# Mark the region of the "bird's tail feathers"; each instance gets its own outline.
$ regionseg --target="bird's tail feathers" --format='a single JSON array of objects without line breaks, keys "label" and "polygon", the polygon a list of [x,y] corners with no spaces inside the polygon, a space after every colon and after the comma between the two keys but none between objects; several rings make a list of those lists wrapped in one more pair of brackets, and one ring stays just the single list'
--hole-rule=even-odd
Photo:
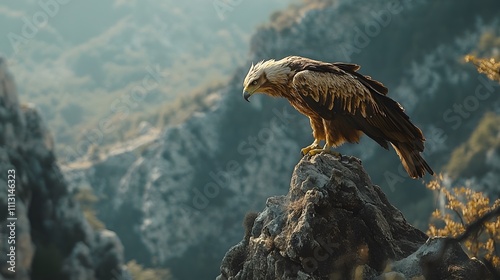
[{"label": "bird's tail feathers", "polygon": [[421,130],[413,124],[410,120],[408,115],[406,115],[401,106],[395,101],[385,96],[375,95],[380,104],[383,104],[383,110],[386,115],[385,121],[387,122],[387,126],[389,127],[388,131],[391,131],[391,135],[385,135],[392,143],[399,142],[410,142],[412,146],[411,147],[421,152],[424,150],[424,143],[425,139]]},{"label": "bird's tail feathers", "polygon": [[412,148],[409,144],[405,143],[391,143],[399,157],[401,161],[403,166],[409,175],[413,178],[420,178],[424,176],[426,171],[433,176],[434,172],[428,164],[422,157],[419,151]]}]

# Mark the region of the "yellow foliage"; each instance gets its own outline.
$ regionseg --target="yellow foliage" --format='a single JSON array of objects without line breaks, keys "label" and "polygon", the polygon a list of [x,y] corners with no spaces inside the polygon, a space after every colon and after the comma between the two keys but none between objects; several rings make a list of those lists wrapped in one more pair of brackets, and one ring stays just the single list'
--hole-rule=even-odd
[{"label": "yellow foliage", "polygon": [[104,230],[106,227],[104,223],[100,220],[97,218],[96,211],[94,210],[88,209],[84,209],[83,212],[84,216],[91,227],[95,230]]},{"label": "yellow foliage", "polygon": [[97,203],[99,199],[93,194],[92,189],[86,188],[82,188],[74,196],[75,200],[79,202],[83,212],[84,216],[91,227],[95,230],[101,230],[105,229],[105,224],[97,218],[97,214],[94,208],[95,203]]},{"label": "yellow foliage", "polygon": [[172,279],[172,275],[168,269],[150,268],[145,268],[134,260],[131,260],[126,264],[127,268],[131,275],[133,280],[167,280]]},{"label": "yellow foliage", "polygon": [[[487,196],[481,192],[476,191],[463,187],[457,187],[450,189],[445,188],[442,182],[443,178],[440,175],[437,180],[431,181],[427,186],[430,190],[438,191],[440,195],[443,195],[446,201],[444,209],[433,211],[430,225],[427,234],[431,236],[442,236],[457,237],[464,233],[466,227],[487,213],[500,206],[500,199],[498,199],[492,204]],[[484,223],[484,227],[476,234],[465,240],[464,245],[472,256],[477,257],[483,257],[492,262],[494,266],[500,267],[500,258],[498,255],[497,248],[500,241],[500,216]]]},{"label": "yellow foliage", "polygon": [[478,58],[475,56],[471,54],[465,56],[465,61],[474,64],[477,69],[478,72],[481,73],[485,74],[489,79],[500,82],[500,61],[499,61],[494,58]]}]

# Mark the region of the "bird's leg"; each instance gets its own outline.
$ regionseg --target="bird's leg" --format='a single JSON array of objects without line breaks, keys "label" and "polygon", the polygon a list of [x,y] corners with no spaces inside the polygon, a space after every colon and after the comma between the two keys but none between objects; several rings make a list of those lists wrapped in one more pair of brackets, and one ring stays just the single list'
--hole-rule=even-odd
[{"label": "bird's leg", "polygon": [[301,153],[303,156],[308,154],[311,150],[319,149],[320,147],[320,140],[316,139],[315,139],[313,143],[310,145],[301,149]]},{"label": "bird's leg", "polygon": [[314,155],[318,154],[322,152],[325,152],[333,155],[342,159],[342,154],[338,152],[331,150],[332,146],[325,144],[323,148],[322,149],[320,148],[316,149],[312,149],[309,151],[309,155]]}]

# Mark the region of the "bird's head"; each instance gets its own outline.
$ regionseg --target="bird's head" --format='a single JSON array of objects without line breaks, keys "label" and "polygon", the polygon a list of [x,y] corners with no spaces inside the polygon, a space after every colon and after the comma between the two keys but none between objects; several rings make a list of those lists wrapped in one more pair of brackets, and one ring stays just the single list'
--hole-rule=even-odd
[{"label": "bird's head", "polygon": [[244,80],[243,85],[244,88],[243,93],[244,100],[248,101],[249,97],[255,93],[264,93],[273,96],[280,96],[276,88],[287,83],[289,74],[291,70],[286,64],[284,60],[275,61],[273,58],[272,60],[263,61],[251,66],[249,71]]}]

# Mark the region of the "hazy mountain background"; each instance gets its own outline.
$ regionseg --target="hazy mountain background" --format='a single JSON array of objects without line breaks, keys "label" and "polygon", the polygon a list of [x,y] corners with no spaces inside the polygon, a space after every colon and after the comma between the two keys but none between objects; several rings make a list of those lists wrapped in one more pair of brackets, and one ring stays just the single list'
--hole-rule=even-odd
[{"label": "hazy mountain background", "polygon": [[[476,2],[471,0],[329,1],[304,0],[290,6],[287,1],[217,1],[167,2],[145,1],[83,2],[74,0],[60,7],[60,11],[15,53],[7,36],[0,46],[16,79],[22,101],[35,103],[56,138],[55,145],[70,189],[85,205],[86,216],[95,229],[104,228],[114,231],[123,243],[126,261],[133,260],[146,267],[168,268],[176,279],[211,279],[217,275],[223,254],[243,236],[241,221],[247,211],[262,211],[267,197],[286,193],[293,168],[300,158],[299,150],[312,142],[308,120],[297,113],[283,100],[254,96],[250,105],[241,98],[241,83],[251,62],[290,55],[301,55],[327,61],[347,61],[362,65],[361,72],[383,82],[390,90],[389,95],[402,104],[411,118],[423,131],[427,139],[424,156],[436,172],[445,172],[449,185],[462,184],[485,191],[493,198],[498,198],[500,175],[500,86],[477,72],[474,66],[463,61],[466,54],[500,58],[500,4],[495,0]],[[402,210],[409,222],[425,231],[432,210],[439,206],[438,201],[423,185],[431,179],[411,180],[405,173],[394,151],[386,151],[366,137],[359,145],[346,145],[338,149],[343,153],[359,157],[374,183],[380,185],[392,203]],[[31,18],[42,9],[35,1],[0,5],[2,34],[22,33],[24,17]],[[154,83],[144,96],[139,92],[144,78]],[[222,19],[214,7],[228,8]]]},{"label": "hazy mountain background", "polygon": [[[57,1],[3,1],[0,5],[0,34],[4,34],[0,42],[0,51],[8,60],[10,69],[15,73],[22,100],[36,104],[51,128],[58,144],[57,151],[61,160],[71,160],[87,151],[89,145],[76,143],[85,142],[85,132],[98,127],[101,120],[109,119],[118,127],[97,143],[101,146],[132,136],[141,120],[163,123],[159,116],[172,115],[170,104],[180,97],[186,97],[198,89],[226,81],[231,72],[246,59],[249,47],[248,42],[256,26],[265,21],[274,10],[286,7],[290,0],[254,1],[136,1],[132,0],[100,1]],[[143,93],[136,88],[152,69],[160,72],[159,85]],[[140,92],[141,97],[134,99],[135,92]]]}]

